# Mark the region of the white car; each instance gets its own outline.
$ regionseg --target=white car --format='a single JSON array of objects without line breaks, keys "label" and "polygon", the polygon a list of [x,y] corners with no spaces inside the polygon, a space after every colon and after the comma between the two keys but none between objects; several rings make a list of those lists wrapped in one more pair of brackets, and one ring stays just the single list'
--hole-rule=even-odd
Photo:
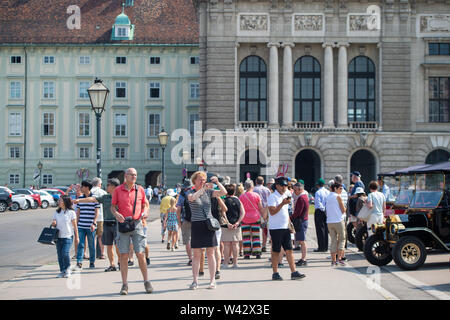
[{"label": "white car", "polygon": [[16,211],[20,209],[25,210],[29,209],[34,200],[31,196],[27,196],[22,194],[17,194],[13,192],[12,195],[12,204],[10,208],[11,211]]},{"label": "white car", "polygon": [[52,195],[47,192],[43,190],[34,190],[40,195],[41,199],[41,206],[44,210],[45,209],[50,206],[54,207],[55,205],[56,207],[56,203]]}]

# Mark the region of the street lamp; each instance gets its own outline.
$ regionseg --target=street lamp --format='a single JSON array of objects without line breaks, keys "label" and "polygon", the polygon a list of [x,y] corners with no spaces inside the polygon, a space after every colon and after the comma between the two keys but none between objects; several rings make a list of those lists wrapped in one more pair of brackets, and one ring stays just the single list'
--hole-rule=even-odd
[{"label": "street lamp", "polygon": [[41,175],[42,171],[43,165],[40,160],[37,165],[37,167],[39,170],[39,189],[41,189],[41,185],[42,173]]},{"label": "street lamp", "polygon": [[169,134],[162,128],[161,132],[158,134],[158,138],[160,145],[162,149],[162,184],[163,192],[165,189],[165,149],[167,145],[169,136]]},{"label": "street lamp", "polygon": [[105,109],[105,105],[107,97],[109,93],[109,89],[103,84],[102,80],[96,78],[93,85],[87,90],[90,98],[91,106],[96,116],[97,124],[97,177],[101,178],[101,131],[100,133],[101,127],[101,115]]},{"label": "street lamp", "polygon": [[183,178],[187,178],[187,164],[189,160],[190,162],[191,154],[190,152],[185,150],[182,154],[183,154],[184,168],[185,173],[185,177]]}]

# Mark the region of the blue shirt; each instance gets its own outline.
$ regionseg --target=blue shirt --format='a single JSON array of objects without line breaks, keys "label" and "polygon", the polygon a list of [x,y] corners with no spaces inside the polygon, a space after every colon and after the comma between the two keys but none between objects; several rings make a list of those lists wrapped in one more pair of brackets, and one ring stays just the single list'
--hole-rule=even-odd
[{"label": "blue shirt", "polygon": [[184,221],[185,213],[184,207],[185,197],[184,198],[183,193],[180,193],[178,199],[176,206],[179,207],[181,207],[181,210],[180,217],[182,223]]},{"label": "blue shirt", "polygon": [[315,208],[316,209],[318,209],[322,211],[325,211],[325,207],[326,199],[330,193],[325,187],[321,187],[315,194],[314,202]]}]

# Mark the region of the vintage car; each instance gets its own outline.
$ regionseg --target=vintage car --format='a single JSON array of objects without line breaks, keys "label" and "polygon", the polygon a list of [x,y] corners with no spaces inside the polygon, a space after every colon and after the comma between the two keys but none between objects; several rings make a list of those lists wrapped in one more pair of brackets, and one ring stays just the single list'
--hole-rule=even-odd
[{"label": "vintage car", "polygon": [[425,262],[428,251],[450,253],[450,162],[444,162],[413,169],[409,173],[415,175],[415,190],[412,195],[410,204],[405,214],[388,216],[384,224],[372,226],[373,235],[367,239],[364,248],[365,257],[370,263],[380,266],[385,265],[394,260],[399,267],[405,270],[413,270],[421,267]]}]

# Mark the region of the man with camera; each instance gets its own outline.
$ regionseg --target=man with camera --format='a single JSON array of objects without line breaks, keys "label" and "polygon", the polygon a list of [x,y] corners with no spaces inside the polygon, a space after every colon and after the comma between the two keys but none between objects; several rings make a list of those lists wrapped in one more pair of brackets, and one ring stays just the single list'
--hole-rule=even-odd
[{"label": "man with camera", "polygon": [[285,250],[287,259],[291,270],[291,280],[300,280],[306,276],[296,271],[292,245],[291,234],[289,227],[289,219],[288,206],[292,200],[292,196],[287,190],[288,182],[285,177],[280,177],[275,180],[275,191],[268,197],[269,223],[269,230],[272,241],[272,249],[271,258],[273,273],[272,280],[283,280],[278,271],[278,265],[281,246]]},{"label": "man with camera", "polygon": [[144,254],[146,243],[146,235],[144,232],[144,227],[141,219],[147,219],[149,204],[146,198],[144,189],[140,186],[136,185],[137,176],[137,172],[133,167],[126,170],[124,183],[114,190],[111,209],[113,214],[119,223],[118,228],[117,243],[120,254],[120,268],[123,284],[120,293],[122,295],[128,294],[128,285],[127,281],[129,248],[132,240],[134,250],[138,259],[140,269],[144,279],[144,286],[147,293],[153,292],[153,287],[148,279],[147,266]]}]

